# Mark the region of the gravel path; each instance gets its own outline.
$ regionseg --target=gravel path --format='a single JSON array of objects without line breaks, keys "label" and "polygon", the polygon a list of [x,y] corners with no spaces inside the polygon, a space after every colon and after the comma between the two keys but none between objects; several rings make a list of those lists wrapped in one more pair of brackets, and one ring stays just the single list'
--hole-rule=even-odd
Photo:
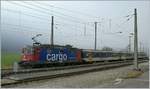
[{"label": "gravel path", "polygon": [[[112,86],[112,82],[114,84],[116,79],[120,79],[119,78],[124,76],[128,73],[127,72],[132,70],[133,69],[133,65],[129,66],[118,68],[106,70],[102,71],[94,72],[78,75],[65,77],[50,79],[37,81],[35,82],[31,82],[23,84],[19,84],[15,86],[10,86],[8,87],[21,88],[91,88],[110,87],[114,87],[116,86]],[[141,65],[140,63],[140,67],[145,73],[147,70],[147,73],[149,69],[148,64],[150,63],[142,63]],[[143,87],[145,86],[144,84]]]}]

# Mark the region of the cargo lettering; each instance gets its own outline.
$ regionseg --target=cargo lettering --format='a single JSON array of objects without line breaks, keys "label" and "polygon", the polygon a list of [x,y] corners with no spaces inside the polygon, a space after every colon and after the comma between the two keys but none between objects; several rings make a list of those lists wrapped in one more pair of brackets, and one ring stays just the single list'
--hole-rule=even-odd
[{"label": "cargo lettering", "polygon": [[62,62],[67,60],[67,55],[65,54],[47,54],[47,60],[50,61],[57,61]]}]

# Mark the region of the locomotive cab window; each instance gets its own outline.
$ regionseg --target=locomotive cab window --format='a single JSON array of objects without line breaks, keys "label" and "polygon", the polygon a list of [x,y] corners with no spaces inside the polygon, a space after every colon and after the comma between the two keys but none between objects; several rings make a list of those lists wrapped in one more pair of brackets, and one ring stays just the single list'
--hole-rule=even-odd
[{"label": "locomotive cab window", "polygon": [[23,48],[22,51],[22,53],[27,54],[31,54],[32,53],[32,49],[28,48]]},{"label": "locomotive cab window", "polygon": [[33,52],[33,51],[32,47],[26,47],[25,49],[24,47],[23,53],[26,54],[32,54]]}]

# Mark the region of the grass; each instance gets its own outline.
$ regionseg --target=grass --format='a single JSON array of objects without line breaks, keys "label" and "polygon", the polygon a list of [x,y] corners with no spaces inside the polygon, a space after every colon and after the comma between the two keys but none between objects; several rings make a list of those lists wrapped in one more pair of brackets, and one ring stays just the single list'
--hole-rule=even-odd
[{"label": "grass", "polygon": [[1,56],[1,68],[3,69],[12,68],[14,62],[16,61],[16,62],[20,61],[20,54],[18,53],[2,53]]}]

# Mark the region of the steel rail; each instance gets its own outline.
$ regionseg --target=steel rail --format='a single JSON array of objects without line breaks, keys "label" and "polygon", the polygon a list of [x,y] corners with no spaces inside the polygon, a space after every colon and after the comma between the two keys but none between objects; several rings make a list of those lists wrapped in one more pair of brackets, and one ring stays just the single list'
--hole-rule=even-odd
[{"label": "steel rail", "polygon": [[[132,65],[133,63],[133,61],[128,62],[117,63],[113,64],[103,65],[99,66],[101,65],[93,66],[94,67],[88,66],[83,68],[69,69],[72,71],[68,72],[65,70],[62,71],[64,72],[56,72],[56,74],[41,75],[33,77],[24,78],[19,80],[15,80],[15,82],[6,83],[2,83],[1,86],[5,86],[17,84],[28,82],[40,80],[49,79],[56,78],[60,77],[71,76],[75,75],[80,74],[91,72],[102,70],[108,69],[115,68],[123,66]],[[144,61],[140,61],[139,63],[146,62]],[[56,70],[59,71],[61,70]]]}]

